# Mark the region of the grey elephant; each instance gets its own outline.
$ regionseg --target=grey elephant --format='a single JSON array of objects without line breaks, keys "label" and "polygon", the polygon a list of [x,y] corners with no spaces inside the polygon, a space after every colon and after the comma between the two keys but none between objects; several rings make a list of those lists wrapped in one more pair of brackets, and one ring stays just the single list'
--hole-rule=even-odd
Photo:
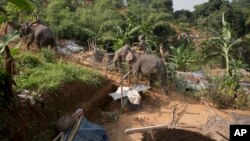
[{"label": "grey elephant", "polygon": [[119,63],[127,61],[124,59],[126,59],[126,55],[130,52],[132,52],[131,47],[131,46],[127,44],[125,45],[119,49],[115,52],[115,55],[113,59],[113,64],[116,68],[118,66],[118,62]]},{"label": "grey elephant", "polygon": [[36,43],[39,48],[49,46],[49,45],[55,49],[56,51],[56,42],[52,32],[50,28],[40,23],[39,20],[36,20],[35,22],[23,24],[21,27],[21,33],[20,37],[24,36],[28,36],[28,41],[27,48],[29,49],[30,46],[33,41],[35,40]]},{"label": "grey elephant", "polygon": [[166,67],[162,59],[152,54],[150,54],[138,55],[131,52],[130,51],[126,57],[126,59],[132,66],[132,74],[136,76],[136,80],[138,80],[139,74],[143,74],[142,75],[147,77],[148,79],[148,85],[151,86],[152,86],[154,79],[153,77],[156,76],[156,80],[157,78],[160,82],[163,90],[163,93],[167,95],[168,94],[166,81],[167,77],[167,74]]}]

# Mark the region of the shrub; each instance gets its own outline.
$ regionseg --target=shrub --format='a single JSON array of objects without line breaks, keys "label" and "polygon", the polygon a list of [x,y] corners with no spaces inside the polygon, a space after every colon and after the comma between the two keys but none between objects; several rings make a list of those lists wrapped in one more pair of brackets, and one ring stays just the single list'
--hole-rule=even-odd
[{"label": "shrub", "polygon": [[44,63],[43,60],[44,62],[43,58],[42,58],[39,56],[35,55],[30,52],[26,52],[28,53],[22,53],[21,55],[17,56],[18,63],[20,66],[24,66],[27,67],[32,68],[40,66]]},{"label": "shrub", "polygon": [[56,58],[55,53],[49,49],[44,48],[43,50],[42,48],[41,54],[43,58],[44,56],[45,61],[49,63],[51,63],[55,62]]},{"label": "shrub", "polygon": [[24,53],[19,56],[18,57],[21,65],[19,65],[19,69],[22,73],[16,77],[16,83],[19,85],[15,88],[18,89],[27,89],[32,90],[39,93],[48,92],[52,92],[54,91],[64,84],[69,83],[75,81],[81,81],[85,83],[87,85],[94,86],[98,86],[102,83],[104,79],[103,79],[102,75],[95,71],[82,67],[75,66],[75,65],[62,62],[56,62],[52,52],[47,50],[44,50],[44,52],[38,54]]},{"label": "shrub", "polygon": [[231,108],[244,109],[248,107],[249,106],[248,103],[247,95],[243,93],[245,92],[243,90],[239,85],[239,81],[237,77],[235,76],[223,76],[225,77],[213,79],[210,83],[212,84],[208,92],[208,96],[214,104],[221,108]]}]

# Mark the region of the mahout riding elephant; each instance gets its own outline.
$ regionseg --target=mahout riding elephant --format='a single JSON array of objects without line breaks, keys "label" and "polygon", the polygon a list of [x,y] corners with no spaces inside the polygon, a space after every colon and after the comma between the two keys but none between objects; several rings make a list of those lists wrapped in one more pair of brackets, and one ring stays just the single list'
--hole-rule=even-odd
[{"label": "mahout riding elephant", "polygon": [[140,55],[148,53],[147,45],[145,41],[145,36],[140,35],[138,38],[139,42],[134,43],[132,49],[133,51]]},{"label": "mahout riding elephant", "polygon": [[39,20],[34,21],[36,22],[22,24],[20,31],[21,31],[20,37],[24,36],[28,36],[28,42],[27,47],[29,50],[29,47],[35,39],[35,41],[36,43],[39,48],[48,46],[49,45],[55,49],[56,51],[56,42],[54,37],[53,34],[52,30],[47,26],[39,22]]},{"label": "mahout riding elephant", "polygon": [[139,74],[143,74],[142,75],[147,77],[148,79],[148,85],[151,86],[153,85],[154,78],[153,78],[154,76],[160,81],[163,91],[164,94],[168,94],[167,89],[167,85],[166,81],[167,77],[167,72],[166,67],[162,59],[152,54],[147,54],[139,55],[132,52],[129,52],[127,56],[126,55],[126,59],[132,66],[132,74],[136,76],[136,80],[138,80]]},{"label": "mahout riding elephant", "polygon": [[119,49],[115,52],[115,55],[113,59],[113,64],[116,68],[118,66],[118,62],[119,63],[127,61],[124,59],[126,59],[126,55],[130,52],[132,52],[131,47],[129,44],[125,44],[124,46]]}]

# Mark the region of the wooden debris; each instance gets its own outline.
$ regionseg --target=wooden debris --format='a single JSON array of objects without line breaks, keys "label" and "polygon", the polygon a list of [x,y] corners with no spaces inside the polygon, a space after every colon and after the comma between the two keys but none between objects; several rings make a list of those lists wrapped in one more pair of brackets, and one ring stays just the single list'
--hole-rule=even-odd
[{"label": "wooden debris", "polygon": [[135,133],[139,132],[143,132],[154,129],[159,128],[165,128],[169,127],[169,124],[165,124],[163,125],[150,126],[146,127],[134,128],[126,129],[124,133],[127,134]]},{"label": "wooden debris", "polygon": [[203,100],[203,102],[209,110],[213,112],[213,114],[217,114],[216,115],[218,114],[208,105],[206,101]]},{"label": "wooden debris", "polygon": [[176,108],[174,108],[176,107],[172,108],[172,114],[171,118],[172,116],[170,124],[172,126],[174,124],[175,114]]},{"label": "wooden debris", "polygon": [[83,118],[83,116],[81,116],[78,120],[76,124],[74,126],[70,133],[68,138],[67,141],[72,141],[76,133],[80,126],[80,124]]},{"label": "wooden debris", "polygon": [[228,138],[224,135],[221,133],[217,131],[216,132],[216,133],[228,141],[229,141],[229,138]]},{"label": "wooden debris", "polygon": [[61,141],[64,136],[64,132],[60,132],[52,141],[56,141],[60,139],[60,141]]}]

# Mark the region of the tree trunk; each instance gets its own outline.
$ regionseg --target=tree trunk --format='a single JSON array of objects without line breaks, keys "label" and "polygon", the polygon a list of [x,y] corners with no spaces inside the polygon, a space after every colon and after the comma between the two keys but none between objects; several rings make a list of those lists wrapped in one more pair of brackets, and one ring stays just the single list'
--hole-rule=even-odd
[{"label": "tree trunk", "polygon": [[12,63],[14,63],[13,58],[10,53],[10,50],[8,46],[6,46],[4,52],[5,57],[4,59],[5,71],[6,75],[5,82],[5,88],[4,93],[6,98],[9,99],[13,97],[14,96],[13,87],[12,89],[13,78],[12,80],[13,68],[14,64]]}]

